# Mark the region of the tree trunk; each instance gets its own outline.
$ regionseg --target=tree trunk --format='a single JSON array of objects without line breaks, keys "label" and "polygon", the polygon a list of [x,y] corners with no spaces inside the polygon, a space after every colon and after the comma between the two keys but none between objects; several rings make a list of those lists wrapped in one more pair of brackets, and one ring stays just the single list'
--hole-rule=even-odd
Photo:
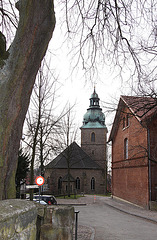
[{"label": "tree trunk", "polygon": [[53,0],[20,0],[17,5],[19,11],[20,17],[18,28],[13,42],[9,50],[9,56],[0,72],[0,199],[15,198],[15,178],[18,156],[18,151],[22,133],[22,129],[25,117],[29,104],[30,97],[38,69],[45,54],[55,26],[55,18]]}]

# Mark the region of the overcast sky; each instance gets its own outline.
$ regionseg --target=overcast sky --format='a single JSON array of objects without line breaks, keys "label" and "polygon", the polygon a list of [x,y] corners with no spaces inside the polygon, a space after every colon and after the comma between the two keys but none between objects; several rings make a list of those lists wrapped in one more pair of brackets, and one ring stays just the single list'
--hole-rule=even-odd
[{"label": "overcast sky", "polygon": [[[116,69],[111,66],[107,66],[102,63],[99,64],[99,68],[97,74],[93,80],[87,77],[82,69],[81,63],[72,73],[73,68],[71,67],[73,54],[69,54],[70,50],[65,40],[66,33],[66,29],[61,28],[59,24],[59,16],[56,11],[56,16],[57,22],[51,42],[50,42],[48,55],[50,54],[51,58],[51,62],[50,66],[57,76],[61,86],[60,91],[59,89],[58,94],[61,97],[57,99],[57,103],[61,106],[58,108],[58,112],[68,101],[72,105],[76,103],[75,109],[76,113],[76,124],[81,127],[84,114],[89,106],[89,99],[92,93],[93,93],[94,85],[101,101],[103,101],[100,104],[103,109],[103,112],[106,112],[105,106],[108,107],[106,103],[118,102],[120,95],[125,94],[131,94],[130,87],[125,81],[125,79],[121,80],[117,75]],[[106,117],[106,124],[109,129],[111,128],[111,123],[113,120],[114,114],[109,115],[105,113]],[[129,78],[126,72],[126,80]]]}]

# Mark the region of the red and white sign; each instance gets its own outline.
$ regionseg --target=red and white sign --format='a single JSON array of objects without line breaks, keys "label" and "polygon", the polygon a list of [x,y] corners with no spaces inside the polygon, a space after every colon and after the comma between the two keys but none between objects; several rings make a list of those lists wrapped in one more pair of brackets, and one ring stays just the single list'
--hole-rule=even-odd
[{"label": "red and white sign", "polygon": [[38,176],[35,180],[35,182],[38,186],[42,186],[43,185],[45,180],[44,179],[42,176]]}]

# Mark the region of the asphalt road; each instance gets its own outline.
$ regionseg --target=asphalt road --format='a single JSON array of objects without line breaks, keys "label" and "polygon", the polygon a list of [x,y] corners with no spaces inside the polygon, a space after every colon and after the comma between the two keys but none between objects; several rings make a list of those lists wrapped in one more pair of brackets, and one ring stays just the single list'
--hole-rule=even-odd
[{"label": "asphalt road", "polygon": [[98,201],[95,203],[83,206],[76,206],[75,209],[76,210],[80,211],[79,215],[78,220],[79,225],[86,226],[92,228],[94,233],[93,238],[89,238],[95,240],[153,240],[157,239],[157,224],[147,220],[139,218],[139,217],[129,215],[129,214],[122,212],[107,205],[101,202]]}]

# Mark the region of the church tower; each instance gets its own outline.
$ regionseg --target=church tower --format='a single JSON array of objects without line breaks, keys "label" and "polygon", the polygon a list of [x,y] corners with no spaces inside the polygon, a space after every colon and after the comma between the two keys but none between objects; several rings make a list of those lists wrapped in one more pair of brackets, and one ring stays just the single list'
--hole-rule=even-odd
[{"label": "church tower", "polygon": [[99,100],[100,100],[94,88],[94,91],[90,99],[90,105],[83,119],[83,125],[81,128],[81,148],[100,166],[106,171],[106,146],[107,132],[107,128],[105,124],[105,116],[101,109],[99,104]]}]

